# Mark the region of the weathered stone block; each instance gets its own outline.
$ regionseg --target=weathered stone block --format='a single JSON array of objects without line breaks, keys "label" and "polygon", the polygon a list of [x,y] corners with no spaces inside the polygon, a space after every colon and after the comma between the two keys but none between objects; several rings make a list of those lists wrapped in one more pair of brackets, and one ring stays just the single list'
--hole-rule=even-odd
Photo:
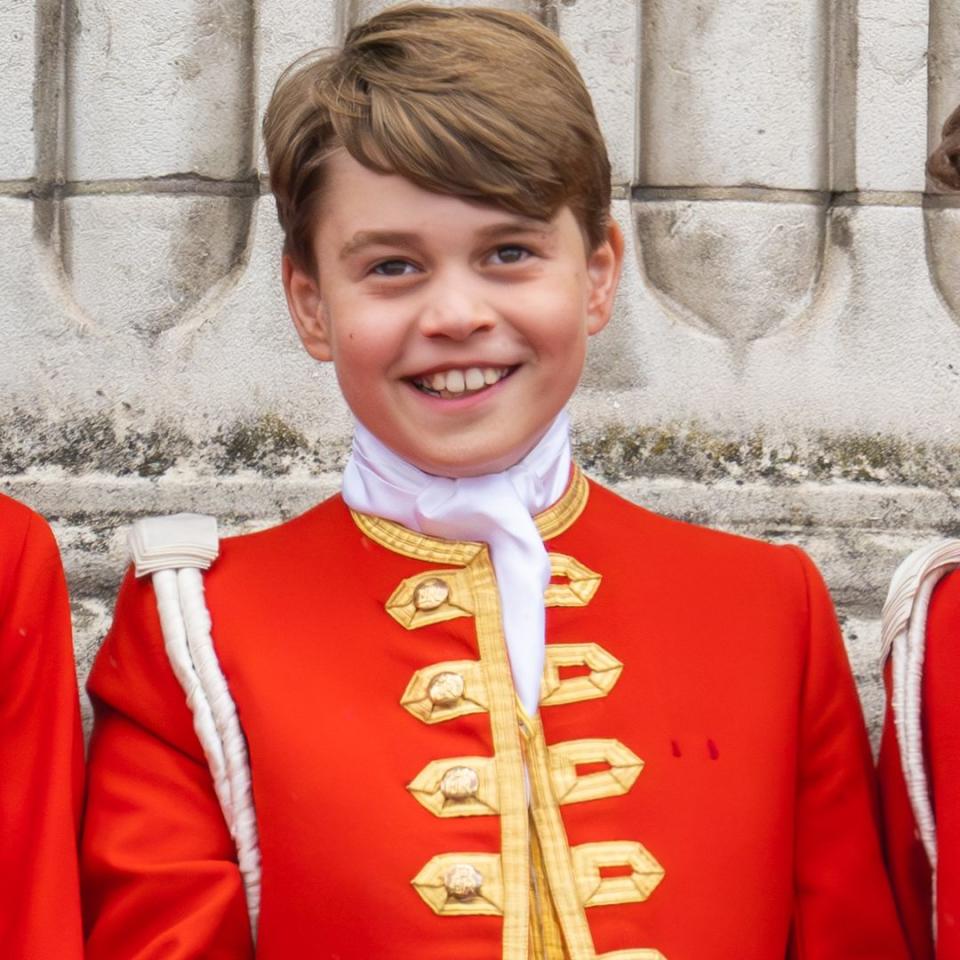
[{"label": "weathered stone block", "polygon": [[221,197],[180,195],[75,195],[64,202],[62,234],[64,268],[70,293],[95,328],[108,331],[121,342],[133,338],[148,345],[167,330],[186,323],[209,307],[211,300],[222,300],[226,289],[234,283],[245,262],[254,200],[250,197]]},{"label": "weathered stone block", "polygon": [[254,88],[253,67],[253,0],[240,0],[227,4],[209,0],[173,0],[169,3],[146,4],[137,0],[115,0],[108,4],[87,0],[77,0],[68,30],[67,123],[69,148],[68,177],[79,180],[155,177],[189,173],[218,178],[241,178],[250,175],[253,163]]},{"label": "weathered stone block", "polygon": [[607,144],[612,167],[612,177],[615,184],[627,185],[633,181],[636,132],[637,10],[636,5],[617,0],[574,0],[559,4],[557,12],[559,34],[573,54],[589,88]]},{"label": "weathered stone block", "polygon": [[856,183],[860,190],[923,191],[925,181],[924,168],[927,140],[927,78],[928,0],[862,0],[859,4],[856,133]]},{"label": "weathered stone block", "polygon": [[33,4],[25,0],[11,0],[0,6],[0,112],[0,179],[26,179],[34,175],[33,110],[33,92],[37,43],[35,32],[36,18]]},{"label": "weathered stone block", "polygon": [[829,69],[827,7],[821,4],[743,3],[738,0],[712,0],[682,4],[666,0],[646,0],[642,5],[640,179],[643,184],[665,186],[746,184],[795,189],[825,189],[827,173],[827,81]]},{"label": "weathered stone block", "polygon": [[820,204],[667,201],[640,201],[634,206],[639,248],[646,280],[657,293],[672,317],[734,344],[754,341],[795,320],[811,306],[814,285],[820,270],[824,234],[825,210]]},{"label": "weathered stone block", "polygon": [[[830,212],[821,255],[816,248],[816,205],[696,203],[688,223],[670,223],[688,204],[674,201],[636,204],[639,248],[647,276],[626,323],[636,356],[643,358],[642,388],[596,399],[592,418],[623,419],[625,410],[638,411],[637,421],[648,425],[665,422],[748,437],[757,429],[773,437],[843,438],[844,443],[880,444],[894,475],[912,476],[905,464],[924,455],[920,445],[956,444],[960,439],[956,410],[960,404],[960,329],[931,287],[925,254],[922,210],[918,207],[887,206],[837,207]],[[887,479],[873,470],[872,479]]]}]

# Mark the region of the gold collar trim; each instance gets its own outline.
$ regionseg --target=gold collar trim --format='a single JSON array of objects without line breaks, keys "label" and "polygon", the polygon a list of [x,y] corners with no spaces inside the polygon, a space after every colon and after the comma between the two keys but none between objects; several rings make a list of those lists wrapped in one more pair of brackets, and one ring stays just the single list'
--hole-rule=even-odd
[{"label": "gold collar trim", "polygon": [[[351,515],[358,528],[371,539],[393,552],[415,559],[466,566],[485,547],[482,543],[466,541],[449,541],[413,531],[393,521],[351,510]],[[543,540],[552,539],[565,531],[579,518],[586,506],[589,495],[589,485],[580,468],[574,463],[570,484],[557,502],[533,518]]]}]

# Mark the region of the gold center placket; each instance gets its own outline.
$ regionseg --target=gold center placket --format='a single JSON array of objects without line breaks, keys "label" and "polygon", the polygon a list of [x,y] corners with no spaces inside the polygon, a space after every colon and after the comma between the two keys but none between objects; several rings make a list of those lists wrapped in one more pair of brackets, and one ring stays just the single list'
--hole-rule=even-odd
[{"label": "gold center placket", "polygon": [[529,876],[528,872],[529,828],[523,754],[515,710],[516,694],[503,633],[498,591],[489,552],[485,548],[471,565],[476,628],[481,662],[486,676],[494,753],[498,779],[501,823],[501,859],[506,900],[503,935],[503,958],[526,959],[529,934]]},{"label": "gold center placket", "polygon": [[571,853],[559,807],[553,792],[547,748],[539,715],[532,718],[518,706],[520,721],[526,734],[525,741],[527,765],[531,789],[530,811],[553,905],[562,931],[567,954],[571,960],[593,960],[596,956],[588,922],[577,890]]}]

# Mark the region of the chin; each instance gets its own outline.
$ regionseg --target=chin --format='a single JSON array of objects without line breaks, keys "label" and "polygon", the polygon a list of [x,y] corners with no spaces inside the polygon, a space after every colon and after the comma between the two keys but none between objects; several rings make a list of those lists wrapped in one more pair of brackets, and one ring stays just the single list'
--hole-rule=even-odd
[{"label": "chin", "polygon": [[507,469],[523,459],[528,450],[523,450],[518,452],[494,453],[482,456],[469,452],[442,458],[422,458],[406,457],[409,461],[428,474],[458,479],[496,473]]}]

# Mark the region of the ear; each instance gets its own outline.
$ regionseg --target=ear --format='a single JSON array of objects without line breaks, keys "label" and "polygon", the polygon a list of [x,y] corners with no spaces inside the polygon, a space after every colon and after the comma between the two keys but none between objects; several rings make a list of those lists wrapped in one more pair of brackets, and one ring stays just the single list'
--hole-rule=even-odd
[{"label": "ear", "polygon": [[611,219],[605,240],[588,256],[587,269],[589,280],[589,292],[587,304],[587,331],[589,335],[596,334],[605,327],[611,315],[624,257],[624,239],[618,224]]},{"label": "ear", "polygon": [[317,361],[330,361],[332,357],[329,322],[319,283],[314,277],[297,265],[289,255],[284,254],[282,261],[282,278],[288,309],[295,327],[306,350]]}]

